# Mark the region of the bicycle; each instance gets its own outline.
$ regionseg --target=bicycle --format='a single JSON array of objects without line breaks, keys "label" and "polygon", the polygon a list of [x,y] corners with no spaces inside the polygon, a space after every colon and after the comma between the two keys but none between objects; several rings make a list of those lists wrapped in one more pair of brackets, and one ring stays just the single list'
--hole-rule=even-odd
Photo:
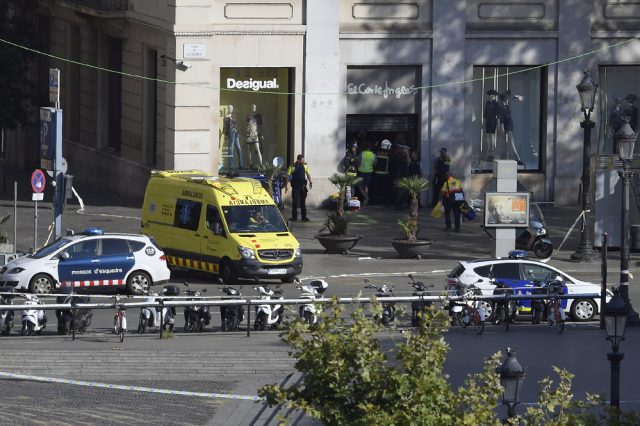
[{"label": "bicycle", "polygon": [[564,330],[565,318],[565,314],[564,310],[561,305],[561,299],[552,296],[562,294],[562,282],[554,282],[549,285],[550,305],[550,309],[548,318],[549,328],[553,328],[555,323],[555,328],[557,329],[558,333],[562,333]]},{"label": "bicycle", "polygon": [[462,328],[466,328],[469,325],[473,325],[475,330],[478,335],[481,335],[484,329],[485,316],[483,311],[479,308],[480,304],[479,301],[473,301],[469,304],[469,299],[477,294],[479,288],[473,285],[464,290],[463,295],[464,305],[462,309],[460,324]]},{"label": "bicycle", "polygon": [[118,308],[118,312],[114,318],[114,333],[119,335],[119,339],[122,344],[124,337],[124,333],[126,330],[126,316],[125,314],[126,308],[124,304],[120,299],[120,295],[116,295],[115,298],[114,304],[113,306]]}]

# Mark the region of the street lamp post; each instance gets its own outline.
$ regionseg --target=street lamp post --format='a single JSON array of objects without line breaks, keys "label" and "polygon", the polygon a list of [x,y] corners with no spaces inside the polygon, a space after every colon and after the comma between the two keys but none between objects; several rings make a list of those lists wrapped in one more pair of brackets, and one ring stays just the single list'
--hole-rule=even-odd
[{"label": "street lamp post", "polygon": [[628,306],[621,297],[618,289],[614,289],[614,295],[606,306],[605,311],[605,322],[607,335],[607,339],[612,343],[612,352],[606,355],[611,364],[611,406],[619,410],[620,392],[620,366],[621,362],[624,357],[624,353],[619,353],[619,343],[625,339],[625,334],[628,315]]},{"label": "street lamp post", "polygon": [[496,371],[500,376],[501,385],[503,388],[503,395],[502,397],[503,405],[508,405],[508,419],[505,419],[505,424],[510,419],[515,418],[515,405],[519,404],[520,402],[522,386],[526,373],[526,367],[521,366],[515,357],[516,349],[511,350],[508,346],[506,350],[508,356],[504,363]]},{"label": "street lamp post", "polygon": [[576,86],[579,93],[582,113],[583,111],[584,119],[580,124],[584,131],[583,156],[582,191],[582,208],[583,214],[582,218],[583,226],[580,243],[576,252],[571,255],[571,260],[577,262],[592,262],[598,259],[598,255],[593,249],[591,239],[591,228],[589,223],[591,195],[590,192],[590,172],[591,130],[595,127],[595,123],[590,120],[590,115],[594,108],[595,96],[598,86],[590,77],[590,70],[585,69],[582,81]]},{"label": "street lamp post", "polygon": [[638,133],[633,131],[629,123],[631,117],[623,117],[624,123],[614,136],[617,144],[619,157],[623,165],[623,170],[618,172],[622,182],[622,206],[621,235],[620,253],[621,257],[620,266],[620,284],[619,289],[621,297],[628,306],[628,321],[630,325],[639,325],[640,321],[638,313],[634,311],[630,303],[628,287],[629,277],[629,263],[630,255],[629,244],[630,238],[629,215],[629,192],[630,180],[634,172],[629,169],[629,162],[633,157],[634,146]]}]

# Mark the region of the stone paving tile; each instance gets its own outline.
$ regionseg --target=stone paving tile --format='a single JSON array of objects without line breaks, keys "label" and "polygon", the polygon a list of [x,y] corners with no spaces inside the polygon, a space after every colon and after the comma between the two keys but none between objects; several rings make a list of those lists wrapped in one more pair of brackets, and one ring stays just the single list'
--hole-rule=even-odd
[{"label": "stone paving tile", "polygon": [[[1,379],[0,384],[3,390],[3,396],[0,400],[0,424],[32,426],[39,425],[132,425],[136,424],[165,425],[206,425],[225,400],[193,396],[171,395],[63,384],[14,379]],[[102,380],[108,383],[141,386],[175,390],[202,392],[231,393],[238,386],[236,381],[210,381],[188,380],[175,381],[157,380]]]}]

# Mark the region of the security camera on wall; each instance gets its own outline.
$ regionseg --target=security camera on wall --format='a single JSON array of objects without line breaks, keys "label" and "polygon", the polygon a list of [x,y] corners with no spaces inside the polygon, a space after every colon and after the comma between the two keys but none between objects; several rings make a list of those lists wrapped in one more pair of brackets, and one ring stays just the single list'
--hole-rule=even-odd
[{"label": "security camera on wall", "polygon": [[185,71],[193,67],[192,66],[192,65],[187,63],[183,61],[177,61],[176,64],[176,68],[182,71]]}]

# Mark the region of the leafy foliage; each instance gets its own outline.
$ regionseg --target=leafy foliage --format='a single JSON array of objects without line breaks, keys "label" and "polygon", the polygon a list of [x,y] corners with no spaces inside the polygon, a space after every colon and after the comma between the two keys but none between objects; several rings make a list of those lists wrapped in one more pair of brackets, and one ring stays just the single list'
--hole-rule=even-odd
[{"label": "leafy foliage", "polygon": [[[398,221],[399,226],[400,224],[402,235],[405,236],[403,237],[408,239],[410,235],[413,228],[413,222],[412,218],[409,216],[404,219]],[[417,230],[416,233],[417,235]]]},{"label": "leafy foliage", "polygon": [[[0,97],[0,129],[14,129],[20,125],[30,125],[34,112],[34,108],[40,104],[37,85],[29,79],[29,71],[32,63],[36,57],[35,53],[0,41],[0,79],[3,83],[3,91]],[[38,40],[37,28],[32,20],[34,16],[33,12],[39,5],[39,0],[2,0],[0,4],[0,38],[25,47],[42,50]]]},{"label": "leafy foliage", "polygon": [[428,181],[420,176],[414,175],[408,177],[400,178],[395,181],[395,187],[407,190],[411,196],[410,213],[409,218],[411,226],[407,228],[401,223],[403,233],[405,233],[408,241],[416,241],[417,239],[416,235],[418,230],[417,226],[418,212],[418,195],[429,188]]},{"label": "leafy foliage", "polygon": [[[383,349],[375,335],[383,328],[366,315],[361,306],[349,315],[350,320],[341,317],[345,311],[334,296],[331,307],[322,311],[322,322],[312,326],[305,324],[299,319],[292,321],[282,340],[292,346],[296,369],[305,373],[301,383],[285,388],[275,384],[263,387],[259,393],[270,406],[285,404],[290,408],[301,410],[311,417],[326,425],[449,425],[453,424],[484,425],[499,425],[494,412],[502,390],[495,369],[499,363],[499,353],[487,360],[484,373],[469,376],[465,387],[457,393],[453,392],[442,369],[448,346],[440,335],[439,327],[446,323],[446,315],[429,309],[420,328],[415,333],[405,333],[405,341],[396,345],[395,354]],[[381,306],[377,305],[371,309],[374,314],[381,314]],[[389,357],[394,357],[396,362],[393,366],[388,364]]]},{"label": "leafy foliage", "polygon": [[[9,240],[9,236],[5,231],[0,229],[0,243],[5,243]],[[11,215],[12,214],[9,214],[5,216],[0,216],[0,225],[4,224],[5,223],[10,219]]]},{"label": "leafy foliage", "polygon": [[263,163],[257,166],[258,170],[266,176],[268,185],[267,190],[272,199],[274,195],[273,192],[273,182],[279,171],[281,170],[282,166],[275,166],[271,163],[267,162],[263,162]]},{"label": "leafy foliage", "polygon": [[345,215],[338,215],[338,212],[331,212],[333,213],[327,214],[328,218],[323,224],[319,232],[322,232],[328,229],[331,235],[346,235],[347,233],[348,224],[351,220]]},{"label": "leafy foliage", "polygon": [[338,216],[342,217],[344,213],[344,208],[343,210],[345,193],[347,186],[355,186],[359,185],[362,181],[362,177],[356,177],[352,175],[344,175],[337,173],[335,173],[327,179],[338,188],[339,192],[338,203],[336,212]]}]

